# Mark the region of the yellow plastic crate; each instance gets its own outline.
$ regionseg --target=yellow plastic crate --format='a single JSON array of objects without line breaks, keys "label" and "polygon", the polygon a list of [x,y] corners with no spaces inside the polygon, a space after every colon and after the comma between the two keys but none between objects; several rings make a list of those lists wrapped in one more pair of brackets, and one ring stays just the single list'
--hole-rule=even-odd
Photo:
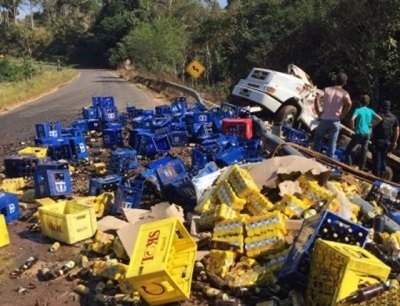
[{"label": "yellow plastic crate", "polygon": [[315,244],[312,257],[310,274],[307,288],[306,299],[306,305],[313,306],[334,306],[339,301],[356,292],[359,285],[367,283],[371,285],[386,281],[391,270],[389,266],[386,265],[369,252],[362,248],[357,246],[318,239]]},{"label": "yellow plastic crate", "polygon": [[274,209],[274,204],[266,197],[263,194],[259,193],[252,193],[254,194],[250,194],[247,198],[247,202],[245,206],[246,209],[254,216],[259,216],[264,214]]},{"label": "yellow plastic crate", "polygon": [[252,236],[261,235],[266,233],[272,230],[280,230],[284,235],[287,232],[282,213],[278,211],[272,211],[274,212],[269,212],[261,216],[250,217],[246,223],[246,228],[247,236],[251,237]]},{"label": "yellow plastic crate", "polygon": [[26,147],[26,148],[19,150],[18,153],[20,155],[34,155],[38,158],[43,158],[47,156],[48,147]]},{"label": "yellow plastic crate", "polygon": [[40,223],[43,235],[65,243],[70,244],[92,237],[95,233],[97,229],[97,225],[95,211],[92,206],[84,204],[71,202],[60,202],[62,203],[51,204],[39,207],[39,215]]},{"label": "yellow plastic crate", "polygon": [[141,225],[135,244],[126,276],[126,279],[141,296],[151,305],[159,305],[184,300],[190,298],[190,292],[192,276],[196,253],[196,244],[180,221],[176,218],[169,218]]},{"label": "yellow plastic crate", "polygon": [[238,211],[242,210],[246,202],[246,200],[238,197],[235,193],[230,185],[227,181],[222,181],[216,188],[216,194],[220,202],[229,206]]},{"label": "yellow plastic crate", "polygon": [[237,195],[242,198],[246,198],[249,195],[255,193],[259,193],[259,189],[250,175],[247,170],[241,168],[237,165],[233,165],[230,173],[228,177],[228,181],[234,190]]},{"label": "yellow plastic crate", "polygon": [[10,243],[7,227],[5,220],[5,218],[3,214],[0,214],[0,247],[7,245]]},{"label": "yellow plastic crate", "polygon": [[25,187],[25,182],[24,178],[20,177],[21,178],[13,178],[5,179],[1,182],[0,186],[0,190],[2,190],[6,192],[21,194],[23,194],[22,193],[21,189]]}]

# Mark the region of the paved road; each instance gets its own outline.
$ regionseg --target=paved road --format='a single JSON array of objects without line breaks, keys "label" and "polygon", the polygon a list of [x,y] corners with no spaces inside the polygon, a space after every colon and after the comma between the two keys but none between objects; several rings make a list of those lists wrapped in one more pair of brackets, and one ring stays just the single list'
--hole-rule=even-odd
[{"label": "paved road", "polygon": [[114,96],[117,106],[120,111],[125,111],[125,105],[130,104],[142,108],[152,108],[158,103],[153,100],[151,96],[138,88],[133,84],[119,78],[109,71],[105,70],[80,70],[81,75],[71,83],[61,88],[56,92],[31,103],[22,106],[0,116],[0,128],[1,134],[0,141],[0,145],[10,144],[14,139],[26,139],[34,136],[34,126],[36,122],[60,120],[64,127],[68,127],[71,123],[73,119],[81,117],[81,111],[82,107],[91,105],[91,96]]}]

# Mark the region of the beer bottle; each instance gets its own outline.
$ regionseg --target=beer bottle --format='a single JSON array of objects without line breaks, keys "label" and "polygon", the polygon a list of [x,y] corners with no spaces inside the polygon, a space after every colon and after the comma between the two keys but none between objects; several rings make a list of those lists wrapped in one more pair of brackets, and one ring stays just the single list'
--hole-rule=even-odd
[{"label": "beer bottle", "polygon": [[370,286],[363,288],[359,289],[356,293],[347,297],[341,301],[340,302],[341,305],[349,305],[369,300],[373,298],[374,297],[381,295],[384,291],[388,289],[386,285],[384,284],[377,284],[379,285]]}]

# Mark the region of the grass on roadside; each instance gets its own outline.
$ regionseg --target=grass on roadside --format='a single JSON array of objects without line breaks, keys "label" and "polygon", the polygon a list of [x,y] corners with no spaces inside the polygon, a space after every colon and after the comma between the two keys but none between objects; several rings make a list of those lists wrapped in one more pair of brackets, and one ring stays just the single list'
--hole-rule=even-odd
[{"label": "grass on roadside", "polygon": [[31,79],[17,82],[5,83],[0,83],[0,111],[6,110],[22,102],[30,100],[38,97],[45,93],[54,89],[58,86],[70,80],[79,73],[77,70],[66,68],[59,72],[53,68],[51,69],[45,69],[39,74],[35,76]]}]

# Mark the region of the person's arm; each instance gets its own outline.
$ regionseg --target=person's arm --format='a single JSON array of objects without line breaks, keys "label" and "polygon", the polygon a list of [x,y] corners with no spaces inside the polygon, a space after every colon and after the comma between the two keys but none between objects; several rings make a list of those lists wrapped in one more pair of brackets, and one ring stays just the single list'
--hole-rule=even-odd
[{"label": "person's arm", "polygon": [[349,111],[350,111],[352,104],[352,102],[350,96],[348,94],[344,97],[343,102],[343,106],[340,118],[342,121],[346,116]]},{"label": "person's arm", "polygon": [[351,119],[349,123],[349,128],[354,131],[355,127],[355,120],[357,116],[354,114],[351,118]]},{"label": "person's arm", "polygon": [[381,116],[375,113],[374,119],[373,120],[371,126],[373,128],[380,123],[383,119]]},{"label": "person's arm", "polygon": [[322,111],[320,109],[320,102],[322,97],[317,91],[316,96],[314,100],[314,108],[318,116],[319,117],[322,113]]},{"label": "person's arm", "polygon": [[390,149],[392,150],[396,149],[399,136],[399,125],[397,121],[397,125],[394,126],[394,130],[393,132],[391,145]]}]

